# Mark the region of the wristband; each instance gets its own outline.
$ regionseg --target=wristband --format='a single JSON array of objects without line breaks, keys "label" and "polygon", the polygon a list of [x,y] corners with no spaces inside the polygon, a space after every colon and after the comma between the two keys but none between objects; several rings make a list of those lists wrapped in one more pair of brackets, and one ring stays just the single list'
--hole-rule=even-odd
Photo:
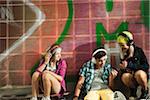
[{"label": "wristband", "polygon": [[78,98],[79,96],[74,95],[73,98]]},{"label": "wristband", "polygon": [[36,72],[40,72],[38,73],[41,74],[43,73],[37,69]]}]

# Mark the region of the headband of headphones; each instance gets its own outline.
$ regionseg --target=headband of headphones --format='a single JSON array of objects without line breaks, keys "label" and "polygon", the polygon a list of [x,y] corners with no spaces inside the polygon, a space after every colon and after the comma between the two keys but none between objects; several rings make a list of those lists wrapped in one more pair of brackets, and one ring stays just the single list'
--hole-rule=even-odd
[{"label": "headband of headphones", "polygon": [[94,57],[98,52],[105,52],[107,56],[107,51],[104,49],[97,49],[97,50],[93,52],[92,56]]},{"label": "headband of headphones", "polygon": [[104,49],[97,49],[97,50],[93,52],[91,61],[95,64],[96,64],[96,60],[94,56],[98,53],[101,52],[105,52],[106,54],[104,57],[107,59],[107,51]]},{"label": "headband of headphones", "polygon": [[46,51],[52,54],[52,55],[56,53],[57,52],[61,52],[62,48],[60,46],[56,45],[52,46],[52,47],[47,49]]}]

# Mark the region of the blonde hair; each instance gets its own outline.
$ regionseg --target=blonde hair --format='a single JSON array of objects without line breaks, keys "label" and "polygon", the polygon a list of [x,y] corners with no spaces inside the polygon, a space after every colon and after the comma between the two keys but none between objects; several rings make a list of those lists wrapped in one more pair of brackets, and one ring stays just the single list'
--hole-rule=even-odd
[{"label": "blonde hair", "polygon": [[127,31],[124,31],[118,35],[117,40],[118,43],[128,44],[129,43],[133,43],[133,36],[131,32]]}]

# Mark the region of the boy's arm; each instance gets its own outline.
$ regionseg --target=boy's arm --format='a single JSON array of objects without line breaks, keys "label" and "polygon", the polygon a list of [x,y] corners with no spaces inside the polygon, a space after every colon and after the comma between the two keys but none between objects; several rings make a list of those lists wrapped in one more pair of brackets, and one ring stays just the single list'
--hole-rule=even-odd
[{"label": "boy's arm", "polygon": [[83,84],[85,79],[83,76],[80,76],[78,82],[76,86],[73,100],[77,100],[75,99],[78,98]]},{"label": "boy's arm", "polygon": [[118,73],[119,72],[114,69],[113,68],[109,76],[109,82],[108,80],[109,83],[108,84],[111,89],[113,85],[113,81],[116,76],[117,76]]}]

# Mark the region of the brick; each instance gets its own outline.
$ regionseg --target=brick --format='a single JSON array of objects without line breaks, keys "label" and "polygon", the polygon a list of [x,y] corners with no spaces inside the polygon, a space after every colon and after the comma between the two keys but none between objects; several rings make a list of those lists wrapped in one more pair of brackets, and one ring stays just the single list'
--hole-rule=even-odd
[{"label": "brick", "polygon": [[6,49],[6,39],[0,39],[0,53],[4,52]]},{"label": "brick", "polygon": [[76,57],[76,62],[75,60],[76,66],[76,70],[79,70],[85,62],[89,60],[91,57],[90,53],[85,54],[79,53],[77,53],[75,57]]},{"label": "brick", "polygon": [[69,52],[73,51],[73,38],[71,37],[66,37],[62,43],[59,45],[64,49],[61,51],[65,52]]},{"label": "brick", "polygon": [[[69,10],[68,12],[69,8],[68,10],[68,4],[67,3],[65,4],[58,4],[57,8],[58,6],[57,10],[58,8],[58,18],[61,19],[67,19],[67,18],[69,14]],[[62,12],[63,10],[63,14]]]},{"label": "brick", "polygon": [[18,5],[17,7],[16,5],[11,7],[13,7],[14,18],[16,18],[13,20],[23,20],[23,10],[24,8],[22,7],[25,7],[21,5],[21,6]]},{"label": "brick", "polygon": [[8,31],[9,37],[13,37],[22,36],[23,34],[23,22],[10,22],[8,25]]},{"label": "brick", "polygon": [[75,40],[75,47],[76,45],[75,51],[78,52],[89,52],[90,48],[90,44],[89,46],[90,42],[90,38],[88,37],[76,37]]},{"label": "brick", "polygon": [[83,34],[87,34],[85,35],[89,34],[89,21],[87,20],[76,20],[75,23],[75,33],[76,35],[80,34],[79,35]]},{"label": "brick", "polygon": [[19,72],[9,72],[9,83],[12,85],[23,85],[23,77],[24,79],[22,71]]},{"label": "brick", "polygon": [[40,54],[32,53],[30,54],[26,54],[25,59],[25,70],[29,70],[30,72],[31,69],[37,62],[40,58],[42,56]]},{"label": "brick", "polygon": [[42,11],[45,15],[47,20],[48,19],[55,19],[56,17],[56,4],[49,4],[45,3],[47,4],[41,4],[42,7],[41,8]]},{"label": "brick", "polygon": [[89,4],[87,3],[80,3],[78,4],[74,4],[74,13],[75,11],[74,15],[75,13],[75,18],[88,18],[89,16]]},{"label": "brick", "polygon": [[41,27],[41,35],[44,36],[56,36],[56,21],[45,21]]},{"label": "brick", "polygon": [[144,40],[145,42],[144,47],[145,45],[145,50],[146,50],[150,51],[150,35],[148,34],[146,36],[145,34],[145,39]]},{"label": "brick", "polygon": [[11,55],[13,56],[10,55],[8,60],[9,62],[9,70],[22,70],[23,68],[23,56],[21,55]]},{"label": "brick", "polygon": [[25,42],[25,52],[31,51],[30,52],[32,51],[33,52],[39,52],[39,38],[28,38]]},{"label": "brick", "polygon": [[142,1],[138,0],[133,0],[135,1],[126,1],[125,5],[127,6],[125,6],[126,16],[135,16],[139,15],[139,17],[141,12],[140,11],[140,2]]},{"label": "brick", "polygon": [[107,13],[109,14],[109,17],[122,17],[123,15],[123,1],[117,1],[119,2],[114,2],[113,4],[113,8],[111,12]]},{"label": "brick", "polygon": [[0,85],[1,87],[6,85],[7,84],[7,80],[8,76],[6,72],[0,72],[0,78],[1,76],[0,81]]},{"label": "brick", "polygon": [[6,32],[7,26],[7,24],[5,23],[0,22],[0,37],[6,37],[6,35],[7,33],[6,34],[7,30]]},{"label": "brick", "polygon": [[91,3],[91,14],[92,18],[96,18],[94,17],[98,18],[102,18],[106,17],[106,11],[105,6],[105,2],[100,2],[102,3]]}]

